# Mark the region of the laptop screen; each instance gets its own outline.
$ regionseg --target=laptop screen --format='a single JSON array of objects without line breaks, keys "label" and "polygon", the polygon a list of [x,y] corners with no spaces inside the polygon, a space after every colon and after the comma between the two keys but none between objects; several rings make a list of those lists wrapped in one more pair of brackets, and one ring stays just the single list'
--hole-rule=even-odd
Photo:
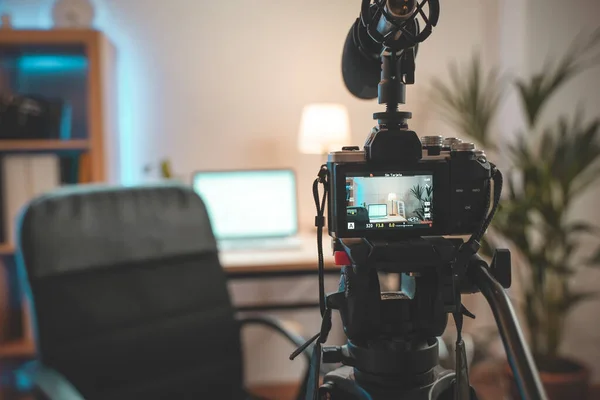
[{"label": "laptop screen", "polygon": [[206,204],[214,234],[218,240],[271,237],[281,237],[295,235],[298,229],[296,182],[293,170],[246,170],[244,171],[234,171],[196,172],[193,177],[193,187]]},{"label": "laptop screen", "polygon": [[372,204],[368,205],[368,214],[370,218],[385,218],[387,215],[387,205],[385,204]]}]

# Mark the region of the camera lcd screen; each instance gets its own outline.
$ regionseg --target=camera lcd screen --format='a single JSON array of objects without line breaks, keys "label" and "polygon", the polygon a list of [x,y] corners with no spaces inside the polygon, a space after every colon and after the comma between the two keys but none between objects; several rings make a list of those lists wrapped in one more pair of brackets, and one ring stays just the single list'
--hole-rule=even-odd
[{"label": "camera lcd screen", "polygon": [[348,231],[373,230],[383,230],[426,229],[433,226],[433,176],[430,171],[421,173],[415,172],[406,173],[398,172],[383,172],[366,174],[348,173],[346,177],[346,226]]}]

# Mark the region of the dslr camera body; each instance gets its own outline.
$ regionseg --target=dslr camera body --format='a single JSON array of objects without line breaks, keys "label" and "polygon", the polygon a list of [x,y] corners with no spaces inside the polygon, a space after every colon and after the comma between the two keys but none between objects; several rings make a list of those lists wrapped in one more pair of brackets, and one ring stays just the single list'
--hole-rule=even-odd
[{"label": "dslr camera body", "polygon": [[405,128],[388,129],[380,127],[374,129],[366,142],[364,150],[354,147],[345,147],[329,154],[327,164],[329,188],[328,228],[329,234],[333,239],[352,238],[362,238],[380,240],[402,240],[425,236],[468,235],[475,231],[487,212],[489,189],[492,168],[483,151],[477,150],[472,143],[463,143],[460,139],[437,136],[426,136],[419,139],[416,133]]}]

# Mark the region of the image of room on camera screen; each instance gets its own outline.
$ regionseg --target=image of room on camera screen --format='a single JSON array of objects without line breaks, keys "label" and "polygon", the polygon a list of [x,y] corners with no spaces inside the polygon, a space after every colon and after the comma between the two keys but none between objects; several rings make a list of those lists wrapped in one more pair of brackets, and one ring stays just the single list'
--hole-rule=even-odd
[{"label": "image of room on camera screen", "polygon": [[367,176],[346,176],[346,213],[348,230],[385,229],[427,228],[432,227],[433,219],[433,176],[429,174],[380,173]]}]

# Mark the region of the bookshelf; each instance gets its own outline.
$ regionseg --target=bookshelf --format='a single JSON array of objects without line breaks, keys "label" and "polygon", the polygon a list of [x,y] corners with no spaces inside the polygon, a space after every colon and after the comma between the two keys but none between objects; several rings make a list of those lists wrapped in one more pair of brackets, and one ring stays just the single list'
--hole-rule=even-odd
[{"label": "bookshelf", "polygon": [[35,348],[33,340],[25,339],[21,338],[13,341],[9,341],[4,343],[0,348],[0,359],[4,359],[11,358],[9,359],[20,358],[27,358],[35,353]]},{"label": "bookshelf", "polygon": [[28,153],[49,152],[76,151],[85,152],[89,150],[89,141],[84,139],[74,140],[0,140],[0,153]]},{"label": "bookshelf", "polygon": [[11,255],[14,253],[14,247],[12,244],[0,243],[0,256],[4,256]]},{"label": "bookshelf", "polygon": [[[90,29],[23,30],[3,29],[0,33],[0,94],[34,94],[67,100],[72,107],[71,136],[67,139],[26,139],[20,140],[0,139],[0,176],[12,176],[10,170],[3,170],[6,159],[17,156],[56,155],[60,169],[60,184],[96,183],[114,179],[118,174],[111,165],[106,164],[107,154],[118,154],[117,142],[116,87],[115,50],[102,32]],[[30,318],[31,313],[23,294],[19,292],[14,258],[15,246],[5,233],[0,241],[0,365],[5,358],[25,358],[34,356],[35,350]],[[0,187],[0,204],[4,218],[1,229],[7,230],[5,202],[8,183],[5,178]]]}]

